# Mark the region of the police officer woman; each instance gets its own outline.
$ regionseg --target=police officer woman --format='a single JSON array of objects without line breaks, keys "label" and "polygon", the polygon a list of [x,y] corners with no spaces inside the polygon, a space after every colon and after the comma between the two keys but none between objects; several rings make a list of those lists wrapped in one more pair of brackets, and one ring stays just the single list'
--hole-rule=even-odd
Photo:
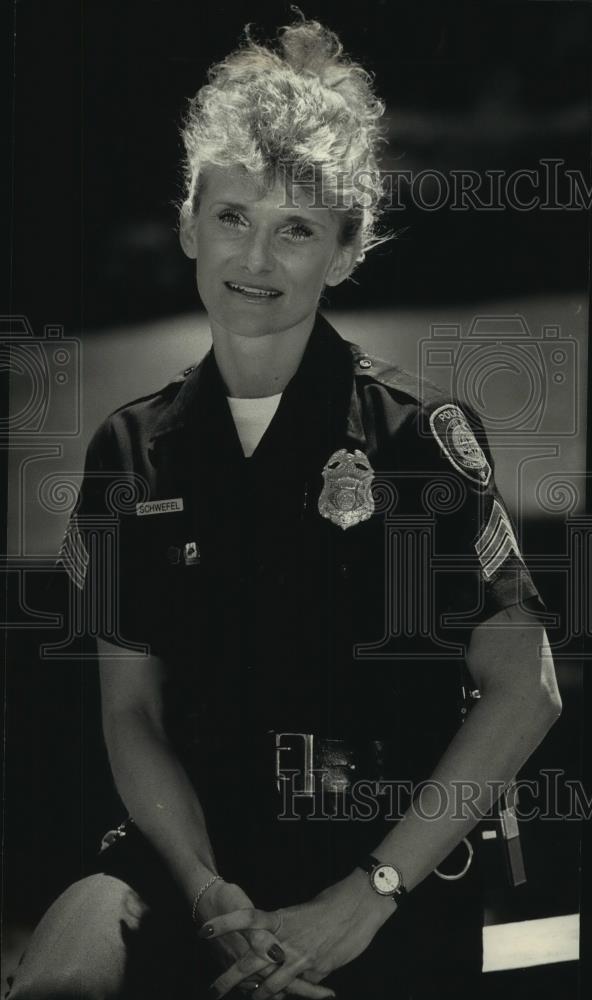
[{"label": "police officer woman", "polygon": [[[89,631],[98,635],[104,733],[115,783],[130,818],[107,838],[93,874],[68,889],[43,917],[17,974],[10,1000],[64,997],[186,997],[211,983],[211,995],[257,991],[258,996],[399,998],[473,995],[480,962],[479,896],[473,874],[453,885],[437,879],[433,871],[463,842],[498,789],[510,781],[557,717],[561,705],[546,641],[535,614],[541,606],[493,479],[491,458],[477,420],[456,402],[342,339],[317,310],[322,291],[346,279],[374,243],[381,183],[376,157],[382,108],[367,73],[344,55],[336,35],[315,22],[301,20],[281,31],[276,49],[249,39],[215,68],[190,105],[184,128],[187,185],[179,231],[211,328],[213,347],[204,360],[155,393],[120,408],[103,422],[90,443],[81,493],[59,557]],[[482,695],[460,728],[457,704],[461,660]],[[423,780],[420,799],[407,800],[399,823],[392,780]],[[473,789],[471,810],[458,809],[460,785]],[[442,635],[443,614],[457,624]]]}]

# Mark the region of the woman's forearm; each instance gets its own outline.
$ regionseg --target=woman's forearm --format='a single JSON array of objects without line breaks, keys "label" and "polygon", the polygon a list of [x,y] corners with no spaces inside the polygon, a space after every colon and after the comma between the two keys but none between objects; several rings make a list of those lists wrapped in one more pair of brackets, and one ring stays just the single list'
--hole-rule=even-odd
[{"label": "woman's forearm", "polygon": [[196,793],[181,762],[158,725],[141,709],[126,708],[112,713],[104,723],[104,733],[116,787],[127,809],[137,825],[164,858],[190,904],[198,890],[217,870],[214,854],[207,831],[205,817]]},{"label": "woman's forearm", "polygon": [[502,788],[512,780],[557,718],[557,707],[543,692],[534,700],[498,689],[493,689],[481,698],[449,745],[433,774],[421,792],[421,798],[412,805],[405,815],[376,848],[377,857],[396,866],[402,872],[407,889],[412,889],[437,867],[440,863],[473,828],[481,816],[487,813],[498,797]]}]

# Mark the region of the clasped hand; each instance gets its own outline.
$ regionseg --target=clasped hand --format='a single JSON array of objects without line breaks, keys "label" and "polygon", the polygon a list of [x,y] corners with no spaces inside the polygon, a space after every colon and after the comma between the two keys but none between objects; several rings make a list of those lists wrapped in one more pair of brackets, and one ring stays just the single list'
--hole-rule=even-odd
[{"label": "clasped hand", "polygon": [[[381,898],[372,892],[362,872],[355,872],[346,878],[325,890],[309,902],[272,911],[264,911],[252,907],[237,909],[209,919],[198,933],[200,937],[211,940],[242,932],[249,941],[251,935],[265,933],[266,950],[264,958],[254,950],[240,957],[221,974],[212,986],[212,995],[223,997],[236,986],[245,985],[257,974],[264,976],[264,981],[257,991],[257,1000],[289,993],[317,1000],[335,995],[330,989],[318,985],[329,973],[353,960],[365,950],[382,924],[396,909],[396,903],[390,898]],[[270,969],[269,946],[280,945],[284,957],[283,961]]]}]

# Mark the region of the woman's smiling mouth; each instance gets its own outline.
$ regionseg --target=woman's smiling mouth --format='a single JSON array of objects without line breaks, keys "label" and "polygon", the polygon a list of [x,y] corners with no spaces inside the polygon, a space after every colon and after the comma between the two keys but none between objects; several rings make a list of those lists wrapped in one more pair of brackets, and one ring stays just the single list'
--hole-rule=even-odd
[{"label": "woman's smiling mouth", "polygon": [[233,282],[227,281],[224,283],[227,288],[234,292],[250,299],[254,299],[267,300],[277,298],[283,293],[273,288],[266,288],[259,286],[255,286],[245,285]]}]

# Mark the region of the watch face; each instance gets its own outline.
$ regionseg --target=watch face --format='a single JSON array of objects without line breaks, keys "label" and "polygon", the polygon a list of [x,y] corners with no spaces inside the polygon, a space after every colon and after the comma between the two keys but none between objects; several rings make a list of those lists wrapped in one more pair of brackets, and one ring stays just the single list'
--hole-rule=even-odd
[{"label": "watch face", "polygon": [[372,884],[376,891],[381,894],[392,894],[400,888],[402,883],[401,877],[397,869],[390,865],[386,864],[381,864],[374,869],[371,878]]}]

